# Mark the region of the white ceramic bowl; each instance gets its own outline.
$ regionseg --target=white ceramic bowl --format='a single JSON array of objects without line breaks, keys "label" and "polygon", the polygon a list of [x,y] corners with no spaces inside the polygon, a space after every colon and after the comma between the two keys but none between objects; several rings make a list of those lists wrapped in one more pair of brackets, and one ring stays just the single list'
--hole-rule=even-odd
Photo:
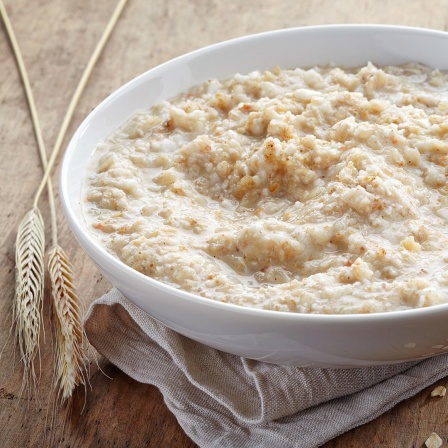
[{"label": "white ceramic bowl", "polygon": [[258,69],[270,69],[276,65],[285,68],[302,67],[332,63],[347,66],[359,66],[370,61],[379,65],[416,61],[440,69],[448,69],[448,33],[402,27],[354,25],[335,25],[282,30],[245,37],[225,42],[184,55],[148,71],[119,89],[99,105],[85,120],[74,135],[64,157],[60,180],[60,191],[63,207],[69,224],[79,242],[107,278],[127,297],[140,308],[169,327],[195,340],[230,353],[259,360],[290,365],[330,367],[364,366],[397,363],[448,352],[448,304],[423,309],[366,315],[305,315],[244,308],[203,298],[169,287],[132,270],[102,248],[88,231],[82,216],[80,203],[82,182],[87,161],[96,144],[119,126],[136,110],[149,107],[153,102],[171,97],[192,86],[213,77],[224,78]]}]

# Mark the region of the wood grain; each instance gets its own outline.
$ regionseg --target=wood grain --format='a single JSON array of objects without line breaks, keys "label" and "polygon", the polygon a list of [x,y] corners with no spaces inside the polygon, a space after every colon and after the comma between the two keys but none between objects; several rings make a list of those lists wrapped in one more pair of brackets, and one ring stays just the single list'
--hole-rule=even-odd
[{"label": "wood grain", "polygon": [[[89,111],[111,92],[136,75],[172,57],[215,42],[256,32],[285,27],[331,23],[382,23],[448,29],[448,0],[341,0],[336,2],[331,0],[255,0],[219,2],[215,0],[151,0],[130,0],[100,60],[82,97],[69,130],[70,136]],[[47,418],[52,349],[48,334],[42,353],[42,373],[39,399],[28,403],[19,397],[21,374],[10,331],[14,290],[14,242],[18,223],[31,205],[33,194],[40,180],[41,170],[24,94],[4,29],[0,26],[0,152],[1,158],[0,225],[3,230],[0,234],[0,336],[2,355],[0,363],[0,447],[39,447],[48,431]],[[52,0],[5,0],[28,69],[47,148],[52,147],[68,103],[84,67],[115,5],[113,0],[86,1]],[[93,355],[90,376],[91,387],[85,396],[82,389],[76,397],[71,419],[60,447],[194,447],[165,406],[160,392],[153,387],[135,382],[99,356],[97,365]],[[429,398],[431,386],[372,422],[351,431],[326,444],[326,448],[371,446],[398,447],[422,447],[427,436],[435,430],[447,444],[448,432],[448,398]],[[87,258],[72,236],[59,208],[60,242],[73,264],[78,280],[78,287],[85,306],[108,290],[110,286]],[[40,203],[45,222],[49,223],[48,207],[45,196]],[[61,434],[62,416],[57,421],[56,430]],[[436,384],[447,385],[447,377]],[[46,328],[50,329],[46,310]],[[57,171],[52,180],[57,185]]]}]

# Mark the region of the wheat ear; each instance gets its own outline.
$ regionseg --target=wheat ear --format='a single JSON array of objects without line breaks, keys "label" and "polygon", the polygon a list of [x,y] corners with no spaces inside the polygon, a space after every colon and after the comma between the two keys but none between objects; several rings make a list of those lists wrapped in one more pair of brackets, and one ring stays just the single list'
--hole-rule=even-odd
[{"label": "wheat ear", "polygon": [[[16,246],[18,264],[21,260],[24,266],[30,257],[39,268],[33,277],[17,273],[16,304],[25,290],[40,293],[32,303],[38,306],[37,318],[24,320],[30,327],[25,332],[21,321],[17,328],[20,350],[33,350],[32,355],[26,354],[21,357],[24,361],[24,377],[23,388],[29,384],[27,379],[30,372],[36,385],[36,378],[34,366],[34,357],[39,351],[39,337],[42,309],[43,285],[44,274],[43,265],[44,243],[44,227],[42,218],[37,205],[45,184],[48,186],[52,223],[52,233],[53,247],[49,254],[49,271],[52,288],[52,303],[55,319],[57,350],[55,366],[56,381],[62,401],[71,397],[74,387],[81,382],[86,383],[84,374],[86,359],[82,352],[84,332],[80,315],[80,303],[74,287],[71,267],[64,252],[57,244],[57,224],[52,187],[49,176],[65,136],[69,124],[79,99],[100,54],[127,1],[120,0],[82,75],[66,113],[48,164],[34,100],[21,52],[6,10],[0,0],[0,10],[17,62],[24,86],[33,122],[39,152],[45,172],[34,199],[33,207],[20,224]],[[23,241],[27,235],[34,235],[41,244],[26,245]],[[22,306],[17,305],[14,314],[14,322],[18,321],[20,312],[26,316]],[[22,248],[29,247],[31,252],[26,254]],[[29,334],[34,335],[31,341]],[[35,215],[41,219],[34,219]]]},{"label": "wheat ear", "polygon": [[[57,349],[55,367],[55,386],[62,403],[66,402],[71,398],[75,387],[80,384],[86,385],[86,379],[85,375],[87,359],[84,353],[84,346],[85,336],[81,311],[81,304],[74,286],[72,268],[64,251],[57,243],[57,223],[54,215],[52,219],[53,239],[53,246],[48,255],[48,270],[51,283],[52,299],[52,306],[55,329]],[[36,194],[34,203],[36,204],[43,189],[49,177],[58,153],[63,143],[68,126],[80,97],[98,59],[125,5],[128,0],[120,0],[91,56],[72,97],[59,132],[43,177]]]},{"label": "wheat ear", "polygon": [[[41,327],[44,284],[44,255],[45,247],[44,224],[42,216],[36,205],[25,215],[19,225],[15,243],[16,273],[16,284],[13,311],[13,323],[23,365],[22,393],[25,389],[29,394],[32,384],[36,390],[38,383],[34,362],[37,355],[40,364],[39,338]],[[34,101],[29,81],[16,37],[3,2],[0,0],[0,12],[15,56],[26,94],[34,126],[35,135],[44,168],[46,163],[45,151]],[[49,194],[50,205],[54,206],[53,196]],[[48,181],[48,192],[52,192],[51,182]]]},{"label": "wheat ear", "polygon": [[63,403],[70,398],[75,387],[81,384],[86,385],[85,370],[86,358],[84,354],[84,336],[80,304],[74,284],[72,268],[63,250],[59,246],[55,246],[48,252],[48,270],[51,281],[52,301],[52,307],[56,329],[57,347],[57,360],[55,368],[59,386],[59,395]]},{"label": "wheat ear", "polygon": [[35,388],[37,387],[37,377],[34,364],[36,355],[40,355],[39,346],[39,339],[42,317],[44,266],[44,249],[45,243],[43,219],[38,208],[32,208],[25,216],[19,226],[16,241],[16,284],[13,316],[20,353],[24,368],[23,374],[22,391],[31,387],[30,380]]}]

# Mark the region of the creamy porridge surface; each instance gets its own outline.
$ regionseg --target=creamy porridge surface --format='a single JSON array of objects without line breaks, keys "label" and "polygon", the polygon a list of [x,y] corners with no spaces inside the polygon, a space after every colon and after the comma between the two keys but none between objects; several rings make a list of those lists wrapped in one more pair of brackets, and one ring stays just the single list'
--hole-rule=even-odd
[{"label": "creamy porridge surface", "polygon": [[448,74],[416,64],[381,69],[371,64],[351,71],[333,67],[255,72],[223,81],[211,80],[170,101],[164,101],[133,117],[120,129],[97,146],[85,179],[83,208],[89,227],[108,249],[129,266],[153,278],[207,298],[249,307],[304,313],[370,313],[423,307],[448,302]]}]

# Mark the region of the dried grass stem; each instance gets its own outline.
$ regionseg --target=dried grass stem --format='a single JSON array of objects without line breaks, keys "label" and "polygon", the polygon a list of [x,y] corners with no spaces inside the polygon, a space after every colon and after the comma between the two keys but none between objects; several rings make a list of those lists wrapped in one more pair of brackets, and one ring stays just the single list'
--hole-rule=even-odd
[{"label": "dried grass stem", "polygon": [[34,206],[38,203],[40,196],[47,181],[51,173],[53,166],[58,155],[65,137],[67,130],[75,109],[79,101],[82,92],[105,45],[123,9],[127,2],[127,0],[120,0],[117,5],[99,41],[93,52],[81,77],[63,120],[56,142],[53,148],[52,153],[40,185],[36,193],[34,201]]}]

